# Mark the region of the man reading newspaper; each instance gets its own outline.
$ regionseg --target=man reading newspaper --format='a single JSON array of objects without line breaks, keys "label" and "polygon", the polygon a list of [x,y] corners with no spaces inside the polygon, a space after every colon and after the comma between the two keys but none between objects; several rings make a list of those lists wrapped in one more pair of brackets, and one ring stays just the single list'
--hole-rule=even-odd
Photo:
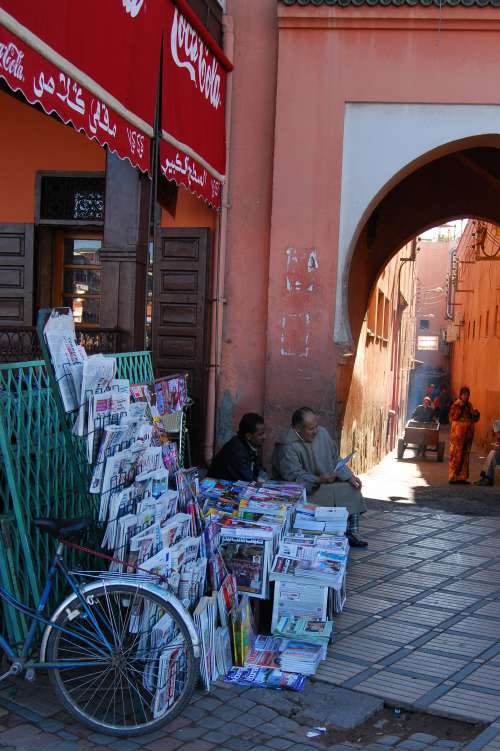
[{"label": "man reading newspaper", "polygon": [[291,425],[275,446],[272,462],[274,475],[276,479],[292,482],[303,482],[312,503],[323,506],[339,506],[346,507],[349,513],[348,524],[348,538],[351,547],[366,547],[368,543],[357,536],[359,529],[359,515],[367,510],[361,491],[361,482],[343,462],[339,462],[338,449],[328,431],[319,425],[317,415],[311,408],[303,407],[293,412]]}]

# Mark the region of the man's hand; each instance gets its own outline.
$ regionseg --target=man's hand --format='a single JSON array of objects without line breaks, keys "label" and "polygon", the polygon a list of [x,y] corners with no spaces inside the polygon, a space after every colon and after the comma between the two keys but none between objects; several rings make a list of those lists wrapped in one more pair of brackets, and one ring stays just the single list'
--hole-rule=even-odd
[{"label": "man's hand", "polygon": [[348,481],[355,489],[361,489],[362,485],[362,484],[361,480],[357,477],[356,476],[352,476]]},{"label": "man's hand", "polygon": [[331,484],[335,481],[337,477],[335,473],[334,473],[330,475],[320,475],[317,480],[318,485],[327,484]]}]

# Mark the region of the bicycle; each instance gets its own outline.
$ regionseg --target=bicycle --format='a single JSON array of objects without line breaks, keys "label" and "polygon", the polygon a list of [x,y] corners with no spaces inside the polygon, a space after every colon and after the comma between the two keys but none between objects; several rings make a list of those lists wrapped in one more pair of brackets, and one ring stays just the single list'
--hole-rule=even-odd
[{"label": "bicycle", "polygon": [[[100,732],[118,736],[133,736],[154,731],[176,717],[190,700],[196,683],[200,651],[198,638],[192,619],[177,598],[157,585],[158,577],[151,575],[69,571],[63,560],[65,544],[78,547],[75,543],[94,522],[89,519],[71,520],[37,519],[33,522],[39,530],[57,539],[58,543],[36,610],[24,604],[0,585],[0,599],[29,617],[32,621],[18,653],[0,634],[0,645],[11,664],[9,670],[0,677],[0,681],[25,673],[27,680],[34,680],[36,669],[47,669],[53,687],[61,702],[79,721]],[[63,576],[71,591],[48,619],[44,614],[52,588],[58,574]],[[39,624],[45,625],[38,662],[30,657]],[[95,579],[81,584],[79,578]]]}]

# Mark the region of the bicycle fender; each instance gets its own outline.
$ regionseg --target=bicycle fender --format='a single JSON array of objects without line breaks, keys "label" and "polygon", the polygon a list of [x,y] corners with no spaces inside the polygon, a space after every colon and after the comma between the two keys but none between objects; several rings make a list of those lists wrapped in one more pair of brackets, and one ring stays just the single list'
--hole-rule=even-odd
[{"label": "bicycle fender", "polygon": [[[184,623],[192,641],[195,659],[200,657],[200,644],[198,635],[192,619],[189,613],[175,595],[169,593],[157,585],[142,582],[140,588],[158,596],[170,604],[174,609]],[[43,634],[40,650],[40,662],[46,662],[46,652],[48,641],[54,627],[49,623],[46,627]],[[117,583],[116,578],[112,579],[107,579],[105,577],[95,582],[84,585],[80,590],[82,594],[90,593],[94,590],[100,588],[104,583],[113,584]],[[59,616],[69,605],[74,599],[74,593],[73,592],[64,599],[56,609],[50,618],[50,622],[55,622]],[[126,582],[130,585],[130,580]]]}]

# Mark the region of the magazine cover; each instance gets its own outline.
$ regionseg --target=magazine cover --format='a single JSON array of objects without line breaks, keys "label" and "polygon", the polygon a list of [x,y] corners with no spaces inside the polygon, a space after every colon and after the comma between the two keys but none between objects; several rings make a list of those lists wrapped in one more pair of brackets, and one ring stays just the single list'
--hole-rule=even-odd
[{"label": "magazine cover", "polygon": [[237,604],[237,586],[235,576],[229,573],[225,578],[220,588],[217,593],[217,600],[221,625],[224,627],[228,626],[230,613]]},{"label": "magazine cover", "polygon": [[305,676],[295,673],[286,673],[278,669],[264,668],[248,668],[234,667],[226,674],[224,681],[230,683],[267,688],[278,690],[288,690],[300,692],[304,689],[306,679]]},{"label": "magazine cover", "polygon": [[269,554],[266,550],[266,540],[250,537],[232,538],[226,537],[221,540],[221,550],[227,568],[235,577],[238,591],[262,599],[266,599],[268,595],[268,562]]}]

